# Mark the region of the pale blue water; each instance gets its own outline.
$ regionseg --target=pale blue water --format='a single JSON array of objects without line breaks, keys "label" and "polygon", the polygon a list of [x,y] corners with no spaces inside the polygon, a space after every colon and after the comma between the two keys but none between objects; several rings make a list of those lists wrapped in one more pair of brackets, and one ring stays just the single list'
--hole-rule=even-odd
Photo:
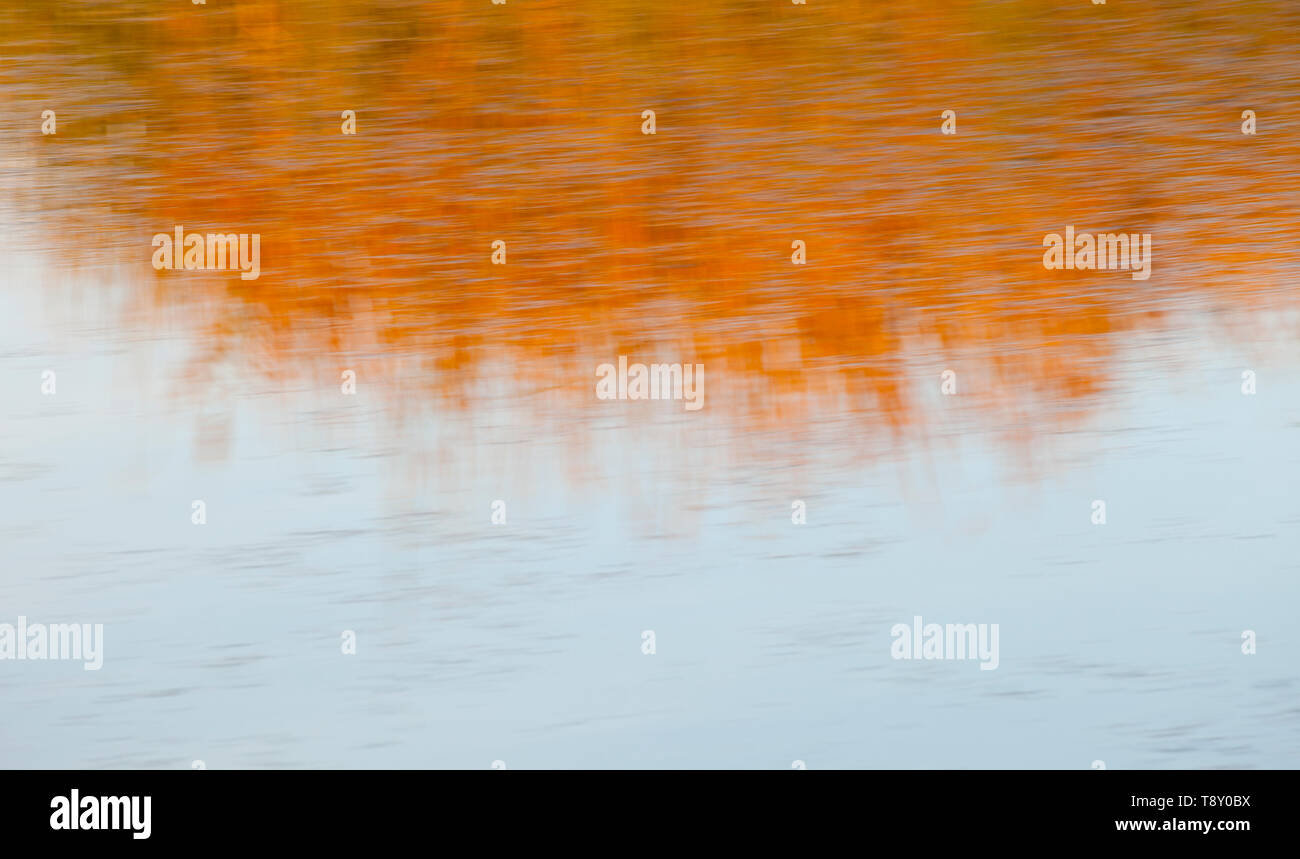
[{"label": "pale blue water", "polygon": [[[405,399],[362,375],[357,397],[341,397],[334,375],[281,385],[217,361],[212,382],[195,388],[182,372],[202,340],[181,318],[135,319],[120,312],[125,289],[55,278],[42,261],[11,248],[0,303],[0,500],[4,539],[0,619],[105,624],[105,666],[93,673],[74,662],[0,662],[0,764],[9,767],[304,767],[677,767],[995,767],[1293,767],[1300,764],[1300,720],[1295,667],[1300,561],[1300,390],[1289,318],[1260,316],[1249,348],[1234,344],[1193,307],[1164,335],[1130,339],[1081,429],[1058,433],[1038,424],[1027,443],[937,395],[927,398],[927,431],[903,441],[861,431],[864,405],[826,413],[799,433],[750,431],[707,408],[693,424],[672,408],[529,423],[545,399],[486,396],[467,412],[448,413]],[[928,622],[1000,624],[1000,668],[981,672],[975,662],[891,660],[889,628],[918,614]],[[906,384],[937,391],[936,363],[920,350]],[[1240,394],[1241,368],[1257,370],[1259,394]],[[41,396],[41,370],[58,371],[57,395]],[[208,524],[190,524],[190,500],[206,500]],[[1090,524],[1092,499],[1106,499],[1108,524]],[[508,524],[491,525],[490,503],[507,500]],[[790,524],[794,498],[808,502],[808,524]],[[340,653],[342,630],[357,632],[357,654]],[[1242,655],[1241,632],[1257,632],[1258,654]],[[657,653],[641,653],[642,630],[655,630]]]}]

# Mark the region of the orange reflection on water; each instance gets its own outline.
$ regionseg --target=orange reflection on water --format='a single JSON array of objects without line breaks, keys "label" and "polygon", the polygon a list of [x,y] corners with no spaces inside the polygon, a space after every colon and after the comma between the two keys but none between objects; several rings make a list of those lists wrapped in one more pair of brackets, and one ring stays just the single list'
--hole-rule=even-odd
[{"label": "orange reflection on water", "polygon": [[[112,3],[38,10],[0,1],[7,64],[2,77],[6,148],[28,154],[8,183],[31,241],[58,265],[137,265],[148,304],[191,306],[203,321],[206,357],[241,359],[269,373],[292,376],[359,360],[420,362],[435,396],[465,408],[474,398],[486,358],[511,362],[519,384],[590,404],[595,365],[619,356],[706,364],[709,404],[759,426],[799,421],[844,403],[871,404],[875,418],[898,433],[916,425],[916,381],[957,365],[975,402],[1009,415],[1032,393],[1047,420],[1075,420],[1107,385],[1126,333],[1160,329],[1172,309],[1216,305],[1268,309],[1288,300],[1300,157],[1296,7],[1288,2],[1160,2],[1138,5],[940,0],[909,6],[863,2],[652,4],[637,2],[244,2],[231,5],[145,2],[130,20]],[[1083,231],[1151,232],[1156,250],[1151,280],[1137,283],[1124,272],[1044,271],[1041,238],[1071,223]],[[150,237],[180,224],[194,231],[261,233],[262,277],[149,270]],[[41,138],[38,116],[56,108],[59,133]],[[1241,135],[1240,112],[1257,110],[1261,133]],[[957,111],[958,135],[940,135],[940,113]],[[340,134],[342,110],[357,111],[358,135]],[[490,264],[490,243],[507,242],[508,265]],[[791,241],[807,242],[808,265],[791,264]],[[641,134],[642,110],[657,111],[657,135]]]}]

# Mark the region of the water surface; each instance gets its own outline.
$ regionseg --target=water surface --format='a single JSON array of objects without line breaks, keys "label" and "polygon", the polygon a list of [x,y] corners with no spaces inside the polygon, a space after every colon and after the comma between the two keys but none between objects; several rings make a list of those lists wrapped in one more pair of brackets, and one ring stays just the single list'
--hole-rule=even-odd
[{"label": "water surface", "polygon": [[[1300,10],[1286,2],[1092,4],[938,0],[910,8],[872,3],[456,3],[22,4],[0,1],[0,254],[0,503],[6,545],[0,617],[105,624],[105,664],[0,661],[0,764],[23,767],[489,767],[850,767],[1294,767],[1300,762],[1295,676],[1300,412],[1294,246],[1300,154]],[[1152,233],[1153,276],[1043,270],[1042,236],[1065,229]],[[594,369],[619,357],[705,365],[705,406],[596,400]],[[262,234],[261,276],[152,270],[150,238],[173,229]],[[1000,624],[1000,666],[890,659],[890,627],[920,614],[928,621]],[[958,135],[938,133],[944,109],[958,111]],[[808,243],[808,265],[790,264],[794,239]],[[1241,134],[1242,110],[1258,112],[1258,134]],[[57,134],[39,134],[44,109],[58,113]],[[192,500],[207,503],[207,525],[191,525]],[[507,266],[489,262],[496,239],[509,245]],[[940,394],[943,371],[956,372],[958,395]],[[1107,501],[1107,524],[1089,521],[1094,499]],[[340,653],[342,631],[357,632],[357,654]],[[656,110],[657,134],[640,133],[644,109]],[[1258,653],[1241,653],[1242,631],[1257,632]],[[807,524],[791,524],[792,501],[807,503]],[[41,394],[43,371],[57,372],[57,394]],[[491,524],[493,501],[507,502],[507,524]],[[357,373],[355,396],[339,391],[345,369]],[[1256,373],[1257,394],[1242,395],[1242,371]],[[642,654],[642,631],[655,630],[657,653]],[[339,133],[350,108],[359,133]]]}]

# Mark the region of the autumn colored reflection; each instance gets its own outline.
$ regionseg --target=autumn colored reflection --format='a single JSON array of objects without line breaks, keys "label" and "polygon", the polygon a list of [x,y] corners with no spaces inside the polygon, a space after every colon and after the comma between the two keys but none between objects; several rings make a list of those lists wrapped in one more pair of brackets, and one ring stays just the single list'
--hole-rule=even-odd
[{"label": "autumn colored reflection", "polygon": [[[1045,420],[1074,420],[1106,386],[1127,333],[1160,329],[1174,308],[1276,308],[1295,277],[1296,169],[1300,164],[1298,6],[1284,0],[1112,4],[936,0],[922,4],[735,2],[668,4],[621,0],[474,2],[143,2],[130,20],[113,4],[3,3],[0,12],[6,61],[0,79],[11,195],[30,243],[59,267],[138,269],[144,307],[201,307],[211,354],[289,378],[357,363],[415,359],[443,403],[469,405],[487,360],[509,362],[520,384],[589,404],[594,366],[622,354],[703,363],[710,372],[709,404],[757,426],[802,420],[832,402],[871,404],[872,421],[900,432],[915,427],[916,380],[958,366],[974,400],[1004,418],[1031,407]],[[1044,271],[1041,238],[1068,226],[1154,235],[1152,279],[1135,283],[1125,273]],[[262,276],[151,271],[149,237],[179,225],[189,230],[262,234]],[[1259,113],[1260,134],[1241,134],[1241,110]],[[44,109],[57,110],[58,134],[38,135]],[[958,134],[940,135],[940,113],[957,111]],[[341,111],[356,110],[358,134],[340,134]],[[791,265],[791,241],[807,242],[808,265]],[[507,242],[508,265],[490,264],[490,244]],[[642,110],[657,111],[657,134],[640,133]]]},{"label": "autumn colored reflection", "polygon": [[[0,507],[5,549],[0,622],[104,624],[103,671],[54,660],[0,665],[0,765],[42,768],[489,768],[810,768],[1274,768],[1300,765],[1295,673],[1300,444],[1295,232],[1300,218],[1300,5],[1293,0],[917,0],[506,0],[0,0]],[[917,618],[999,626],[1000,666],[894,658],[890,630]],[[596,371],[620,360],[702,365],[704,407],[596,398]],[[1152,273],[1044,269],[1043,237],[1068,231],[1151,235]],[[257,273],[153,270],[153,236],[175,232],[259,236]],[[955,371],[959,397],[940,393],[944,371]],[[656,135],[641,134],[644,110],[656,111]]]}]

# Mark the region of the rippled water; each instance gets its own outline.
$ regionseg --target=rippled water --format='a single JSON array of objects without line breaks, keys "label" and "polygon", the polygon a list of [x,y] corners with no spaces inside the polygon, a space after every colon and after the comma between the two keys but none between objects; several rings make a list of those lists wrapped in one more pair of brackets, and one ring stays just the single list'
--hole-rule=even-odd
[{"label": "rippled water", "polygon": [[[910,7],[875,3],[318,2],[22,4],[0,0],[0,397],[0,508],[5,550],[0,619],[105,624],[105,667],[0,659],[0,763],[7,766],[280,767],[791,767],[1158,767],[1295,767],[1300,761],[1293,608],[1300,593],[1300,402],[1295,225],[1300,218],[1300,8],[1285,1],[1111,4],[939,0]],[[596,399],[594,369],[618,358],[704,364],[704,407]],[[1153,275],[1044,270],[1042,238],[1065,229],[1151,233]],[[174,229],[261,234],[261,274],[152,270],[151,236]],[[937,623],[999,623],[1001,665],[891,659],[890,627],[918,615]],[[791,265],[791,241],[807,242],[808,265]],[[958,134],[939,134],[945,109],[957,111]],[[342,110],[356,111],[357,135],[340,134]],[[1258,134],[1240,133],[1244,109],[1257,111]],[[508,264],[490,263],[494,240],[508,243]],[[1107,501],[1107,524],[1091,524],[1093,500]],[[356,631],[357,654],[340,653],[342,631]],[[956,373],[957,396],[940,394],[943,371]],[[640,133],[644,109],[656,110],[656,135]],[[207,524],[191,524],[192,500],[206,502]],[[40,134],[45,109],[57,112],[56,134]],[[1257,633],[1258,653],[1242,654],[1242,631]],[[343,371],[356,372],[356,395],[340,393]],[[1257,394],[1242,395],[1242,371],[1256,373]],[[807,503],[807,524],[791,523],[793,501]]]}]

